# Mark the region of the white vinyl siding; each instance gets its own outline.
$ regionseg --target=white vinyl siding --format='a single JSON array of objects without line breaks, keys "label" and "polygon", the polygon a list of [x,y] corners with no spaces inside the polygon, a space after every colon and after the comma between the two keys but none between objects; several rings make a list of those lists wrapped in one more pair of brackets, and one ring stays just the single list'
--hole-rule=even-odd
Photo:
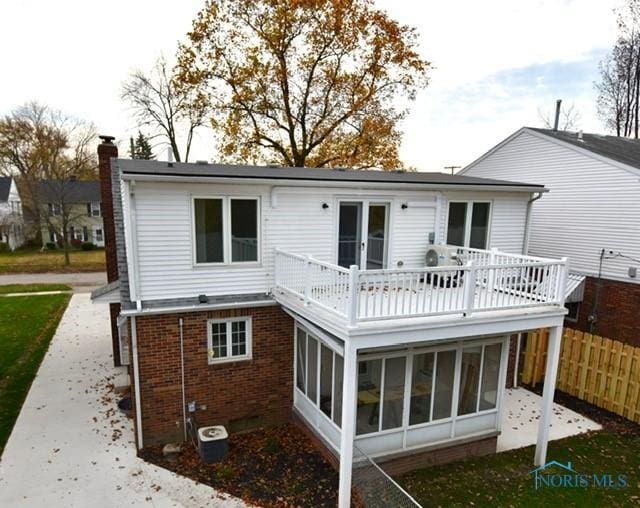
[{"label": "white vinyl siding", "polygon": [[[567,256],[572,270],[591,275],[597,275],[600,252],[602,248],[640,259],[640,176],[549,139],[524,131],[467,170],[466,175],[541,184],[551,190],[533,204],[529,250],[532,255],[555,257]],[[640,280],[628,278],[627,269],[634,263],[622,259],[606,260],[603,266],[603,276],[637,284]],[[503,221],[510,220],[504,212]]]},{"label": "white vinyl siding", "polygon": [[[130,242],[136,241],[136,249],[128,249],[130,269],[137,271],[137,289],[132,293],[142,300],[191,297],[201,294],[222,295],[268,293],[273,285],[274,248],[304,254],[309,254],[320,260],[335,263],[337,259],[338,202],[346,200],[368,199],[389,204],[388,268],[398,268],[399,262],[405,268],[423,267],[430,236],[435,234],[436,209],[436,192],[360,190],[321,188],[295,188],[248,184],[244,185],[139,182],[135,186],[135,227],[129,231]],[[191,213],[192,197],[225,196],[259,198],[259,263],[221,265],[194,264],[193,219]],[[529,195],[525,193],[505,193],[506,206],[502,208],[502,198],[494,193],[481,192],[475,193],[451,194],[451,199],[467,199],[491,202],[497,218],[493,220],[490,235],[499,239],[514,252],[520,252],[524,225],[524,212]],[[440,224],[446,214],[446,203],[450,193],[444,193],[441,199]],[[501,227],[509,227],[509,232],[499,232]],[[507,242],[514,234],[517,239]],[[522,217],[522,222],[518,224],[517,217]]]}]

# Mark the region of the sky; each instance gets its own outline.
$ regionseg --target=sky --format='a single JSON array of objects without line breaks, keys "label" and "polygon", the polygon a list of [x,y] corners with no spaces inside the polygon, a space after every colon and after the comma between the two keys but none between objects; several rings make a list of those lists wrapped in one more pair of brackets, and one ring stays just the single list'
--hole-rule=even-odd
[{"label": "sky", "polygon": [[[596,95],[593,84],[598,78],[598,64],[611,49],[617,36],[614,9],[622,0],[376,0],[376,4],[397,21],[417,28],[421,55],[432,63],[429,86],[419,93],[402,125],[401,160],[421,171],[444,171],[445,166],[465,166],[522,126],[542,126],[539,109],[552,115],[557,98],[567,105],[574,104],[580,115],[579,128],[587,132],[606,132],[596,113]],[[107,2],[71,0],[3,0],[0,4],[0,50],[3,71],[0,81],[0,115],[33,99],[94,123],[101,134],[115,135],[124,154],[136,126],[126,105],[119,98],[121,84],[133,69],[148,69],[160,54],[172,56],[190,28],[193,19],[205,0],[111,0]],[[192,159],[216,160],[215,148],[205,128],[194,142]]]}]

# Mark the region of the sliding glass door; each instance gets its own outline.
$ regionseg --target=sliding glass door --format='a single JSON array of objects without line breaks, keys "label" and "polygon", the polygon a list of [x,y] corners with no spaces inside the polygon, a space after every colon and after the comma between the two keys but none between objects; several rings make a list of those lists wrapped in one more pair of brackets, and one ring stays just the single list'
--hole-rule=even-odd
[{"label": "sliding glass door", "polygon": [[376,203],[365,201],[357,202],[341,202],[339,209],[338,254],[338,264],[347,268],[351,265],[356,265],[361,268],[372,269],[381,269],[386,268],[389,207],[388,203]]}]

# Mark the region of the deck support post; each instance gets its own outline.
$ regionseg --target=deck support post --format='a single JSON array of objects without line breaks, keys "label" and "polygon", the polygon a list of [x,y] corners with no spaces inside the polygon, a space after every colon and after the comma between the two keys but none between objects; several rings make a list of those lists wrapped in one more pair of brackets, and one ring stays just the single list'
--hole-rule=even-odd
[{"label": "deck support post", "polygon": [[555,326],[550,329],[547,353],[546,368],[544,382],[541,413],[539,422],[538,435],[535,451],[534,466],[540,466],[546,464],[546,458],[550,427],[553,410],[553,403],[560,353],[563,326]]},{"label": "deck support post", "polygon": [[357,350],[351,342],[347,341],[344,348],[342,409],[340,447],[339,491],[338,496],[338,508],[349,508],[351,501],[352,475],[353,469],[353,457],[355,430],[356,411],[357,359]]}]

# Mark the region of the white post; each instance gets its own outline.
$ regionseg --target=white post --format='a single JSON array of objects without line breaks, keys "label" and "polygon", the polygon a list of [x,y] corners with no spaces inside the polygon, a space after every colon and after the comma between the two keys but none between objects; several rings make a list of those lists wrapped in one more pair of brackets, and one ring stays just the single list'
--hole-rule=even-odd
[{"label": "white post", "polygon": [[464,277],[465,283],[464,281],[463,310],[463,314],[467,316],[471,315],[473,310],[475,296],[476,276],[476,263],[472,260],[467,263]]},{"label": "white post", "polygon": [[355,326],[358,318],[359,285],[359,267],[356,265],[351,265],[349,269],[349,297],[348,316],[349,326]]},{"label": "white post", "polygon": [[562,266],[559,276],[558,285],[558,289],[556,297],[560,306],[564,306],[568,274],[569,269],[567,257],[561,258]]},{"label": "white post", "polygon": [[342,416],[341,421],[340,454],[339,484],[338,503],[338,508],[349,508],[351,503],[351,497],[353,462],[353,448],[355,434],[357,369],[357,350],[351,342],[347,340],[344,350],[343,373]]},{"label": "white post", "polygon": [[539,422],[538,435],[535,453],[534,466],[540,466],[546,463],[546,455],[549,436],[549,432],[553,410],[553,401],[560,354],[560,350],[563,326],[555,326],[550,329],[548,345],[546,368],[544,383],[542,402],[541,414]]},{"label": "white post", "polygon": [[304,258],[304,297],[305,305],[309,305],[312,294],[312,287],[311,264],[312,255],[306,255]]}]

